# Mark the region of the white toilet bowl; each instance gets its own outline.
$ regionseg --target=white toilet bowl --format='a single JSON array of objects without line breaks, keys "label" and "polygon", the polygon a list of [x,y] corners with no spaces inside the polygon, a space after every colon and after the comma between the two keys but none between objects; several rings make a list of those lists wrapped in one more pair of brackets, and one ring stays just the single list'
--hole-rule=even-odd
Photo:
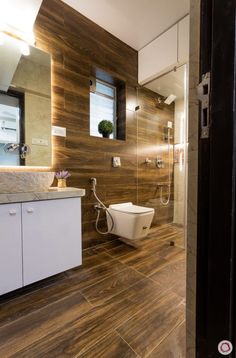
[{"label": "white toilet bowl", "polygon": [[[133,205],[131,202],[126,203],[110,205],[108,209],[113,219],[114,223],[113,229],[110,232],[122,238],[133,240],[139,239],[145,237],[148,233],[154,214],[154,209],[140,206]],[[111,219],[107,213],[107,218],[108,228],[111,228]]]}]

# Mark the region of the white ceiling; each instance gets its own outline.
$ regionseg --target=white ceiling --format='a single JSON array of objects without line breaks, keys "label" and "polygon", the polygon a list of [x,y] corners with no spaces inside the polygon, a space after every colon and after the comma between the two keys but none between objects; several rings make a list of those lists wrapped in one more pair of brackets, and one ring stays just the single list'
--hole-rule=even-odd
[{"label": "white ceiling", "polygon": [[96,23],[115,36],[135,49],[139,50],[154,39],[163,32],[170,27],[189,12],[189,4],[190,0],[61,0],[63,1]]},{"label": "white ceiling", "polygon": [[26,33],[32,30],[35,20],[42,2],[42,0],[0,0],[1,7],[0,18],[0,27],[5,27],[5,24],[12,26],[16,29]]},{"label": "white ceiling", "polygon": [[145,85],[145,87],[165,97],[167,97],[171,94],[175,95],[177,100],[182,98],[184,97],[185,85],[185,76],[186,66],[184,65],[180,67],[175,71],[172,71],[160,77]]}]

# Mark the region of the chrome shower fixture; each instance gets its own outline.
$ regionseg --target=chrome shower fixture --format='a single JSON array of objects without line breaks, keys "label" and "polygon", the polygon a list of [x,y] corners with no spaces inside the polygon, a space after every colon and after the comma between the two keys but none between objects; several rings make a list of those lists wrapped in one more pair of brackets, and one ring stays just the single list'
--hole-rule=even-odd
[{"label": "chrome shower fixture", "polygon": [[158,104],[163,104],[164,100],[162,97],[158,97],[157,96],[156,101]]},{"label": "chrome shower fixture", "polygon": [[157,157],[156,160],[156,166],[159,170],[160,169],[164,168],[164,162],[162,158],[161,157]]},{"label": "chrome shower fixture", "polygon": [[147,165],[152,163],[152,160],[148,159],[150,158],[145,158],[145,162],[143,163],[147,164]]},{"label": "chrome shower fixture", "polygon": [[173,102],[174,102],[177,97],[176,95],[172,94],[170,94],[164,101],[165,104],[169,105]]},{"label": "chrome shower fixture", "polygon": [[20,155],[21,159],[25,159],[27,155],[29,155],[31,152],[30,146],[24,143],[7,143],[6,145],[5,143],[4,149],[5,153],[16,155]]},{"label": "chrome shower fixture", "polygon": [[172,129],[173,127],[173,122],[169,121],[167,123],[167,128]]},{"label": "chrome shower fixture", "polygon": [[173,128],[173,122],[171,121],[167,121],[167,125],[164,128],[163,139],[166,141],[170,139],[171,141],[173,138],[172,134],[171,136],[171,131]]},{"label": "chrome shower fixture", "polygon": [[155,101],[156,107],[161,108],[159,109],[163,109],[164,104],[170,105],[173,101],[174,102],[177,97],[176,95],[172,94],[171,94],[167,97],[163,97],[159,95],[159,96],[154,99]]}]

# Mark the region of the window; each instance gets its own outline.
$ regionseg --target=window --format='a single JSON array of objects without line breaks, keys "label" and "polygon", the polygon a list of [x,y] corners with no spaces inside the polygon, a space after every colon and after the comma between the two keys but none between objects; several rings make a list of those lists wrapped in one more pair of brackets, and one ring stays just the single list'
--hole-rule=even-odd
[{"label": "window", "polygon": [[103,81],[96,79],[91,79],[90,82],[90,136],[103,137],[98,131],[98,125],[102,120],[106,120],[111,121],[114,127],[113,133],[110,136],[111,139],[116,139],[116,134],[117,129],[116,118],[117,117],[116,112],[117,103],[116,102],[116,87],[113,86]]}]

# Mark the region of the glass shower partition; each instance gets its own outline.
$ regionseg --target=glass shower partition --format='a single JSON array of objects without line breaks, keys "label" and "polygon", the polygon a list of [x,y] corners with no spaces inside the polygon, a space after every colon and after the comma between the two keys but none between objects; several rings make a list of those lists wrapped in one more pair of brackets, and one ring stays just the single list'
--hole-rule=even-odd
[{"label": "glass shower partition", "polygon": [[[139,184],[144,192],[144,184],[149,183],[145,193],[139,194],[139,205],[153,206],[156,212],[154,219],[154,225],[171,224],[179,231],[178,240],[175,239],[175,244],[181,247],[186,247],[187,201],[188,143],[188,66],[185,64],[155,79],[136,90],[138,95],[137,102],[140,108],[137,115],[138,137],[138,157],[139,163],[138,178]],[[153,181],[156,181],[156,191],[152,190]],[[170,199],[168,202],[168,184],[171,191]],[[151,161],[145,165],[144,160],[149,159]]]}]

